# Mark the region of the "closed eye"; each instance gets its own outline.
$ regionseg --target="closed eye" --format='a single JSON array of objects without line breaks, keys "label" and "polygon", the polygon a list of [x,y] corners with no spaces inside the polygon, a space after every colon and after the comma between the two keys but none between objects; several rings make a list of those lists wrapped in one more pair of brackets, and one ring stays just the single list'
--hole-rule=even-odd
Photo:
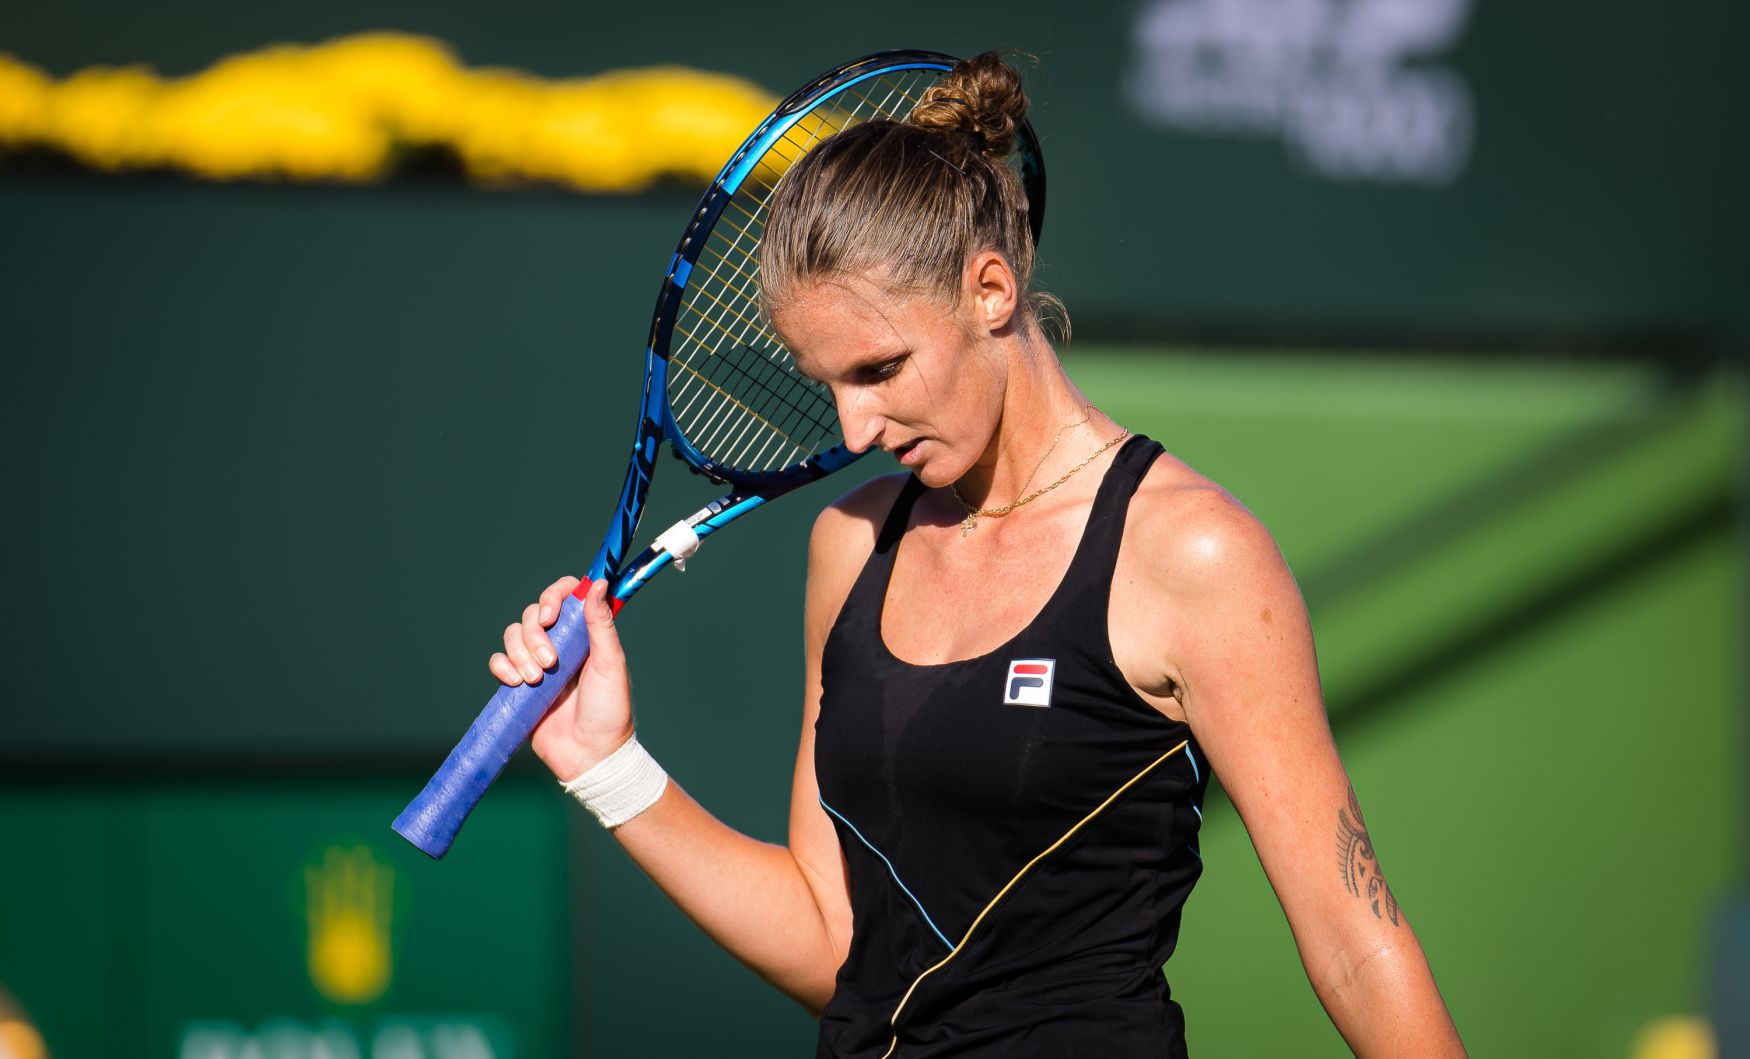
[{"label": "closed eye", "polygon": [[893,359],[864,366],[860,371],[865,382],[879,382],[889,380],[899,374],[909,355],[902,355]]}]

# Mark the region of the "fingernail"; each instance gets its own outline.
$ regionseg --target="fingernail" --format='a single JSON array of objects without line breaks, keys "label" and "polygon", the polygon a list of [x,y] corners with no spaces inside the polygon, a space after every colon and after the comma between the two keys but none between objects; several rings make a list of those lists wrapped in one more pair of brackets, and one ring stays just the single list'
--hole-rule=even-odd
[{"label": "fingernail", "polygon": [[529,682],[534,682],[539,680],[541,676],[540,671],[533,666],[529,666],[522,670],[525,680]]},{"label": "fingernail", "polygon": [[553,612],[551,606],[543,606],[539,613],[539,621],[543,624],[549,623],[552,619]]},{"label": "fingernail", "polygon": [[555,661],[554,653],[549,649],[545,648],[541,648],[537,653],[539,659],[544,667],[549,667],[553,665]]}]

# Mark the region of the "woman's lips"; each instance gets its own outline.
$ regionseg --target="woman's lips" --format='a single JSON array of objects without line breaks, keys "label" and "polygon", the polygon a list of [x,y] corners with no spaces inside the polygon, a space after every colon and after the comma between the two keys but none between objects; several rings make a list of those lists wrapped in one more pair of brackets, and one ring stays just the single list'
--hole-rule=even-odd
[{"label": "woman's lips", "polygon": [[916,460],[918,447],[922,439],[915,439],[895,449],[894,454],[897,461],[902,465],[911,466]]}]

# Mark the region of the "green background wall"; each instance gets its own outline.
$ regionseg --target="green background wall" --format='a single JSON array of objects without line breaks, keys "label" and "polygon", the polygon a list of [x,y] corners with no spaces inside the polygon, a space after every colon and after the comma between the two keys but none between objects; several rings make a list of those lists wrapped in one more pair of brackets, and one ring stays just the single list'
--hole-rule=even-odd
[{"label": "green background wall", "polygon": [[[883,48],[929,47],[965,55],[999,46],[1026,48],[1041,57],[1032,95],[1051,174],[1051,233],[1039,277],[1090,322],[1144,337],[1193,329],[1242,336],[1313,329],[1335,336],[1460,341],[1471,335],[1705,340],[1725,322],[1745,320],[1741,279],[1750,269],[1739,191],[1750,179],[1750,155],[1739,132],[1750,122],[1735,43],[1750,35],[1750,12],[1740,5],[1671,0],[1654,12],[1631,0],[1407,0],[1309,0],[1288,5],[1244,0],[1133,0],[1088,6],[1025,0],[992,12],[972,5],[892,4],[862,12],[783,0],[748,8],[685,0],[660,9],[635,4],[415,3],[398,0],[251,5],[182,0],[149,8],[106,0],[66,0],[51,7],[12,4],[0,13],[0,46],[60,77],[92,63],[153,63],[163,75],[190,75],[227,54],[381,27],[425,33],[453,44],[470,66],[514,66],[551,78],[674,61],[743,75],[781,95],[830,64]],[[1325,100],[1357,158],[1427,138],[1465,144],[1446,183],[1394,177],[1388,166],[1351,165],[1353,179],[1335,179],[1294,146],[1326,121],[1308,101]],[[1158,82],[1189,66],[1228,77],[1215,83],[1252,101],[1251,113],[1190,112],[1175,124],[1157,120]],[[1450,97],[1450,121],[1405,108],[1437,87]],[[1164,12],[1189,27],[1163,41],[1157,27]],[[588,257],[620,243],[599,238],[571,245]]]},{"label": "green background wall", "polygon": [[[812,1024],[704,939],[524,761],[438,865],[398,843],[386,825],[492,690],[482,664],[507,614],[592,552],[620,473],[648,308],[690,193],[590,200],[550,190],[486,194],[430,180],[371,189],[201,185],[161,176],[116,181],[37,163],[0,164],[0,488],[7,499],[0,726],[0,981],[36,1019],[57,1056],[175,1056],[191,1034],[343,1055],[346,1040],[401,1054],[598,1055],[809,1054]],[[1703,1009],[1710,915],[1745,870],[1741,376],[1718,356],[1741,347],[1746,244],[1730,194],[1744,179],[1743,149],[1706,131],[1740,127],[1744,96],[1721,91],[1732,13],[1673,9],[1649,28],[1630,5],[1473,6],[1463,34],[1436,59],[1472,85],[1478,135],[1466,171],[1450,186],[1331,184],[1286,157],[1283,146],[1147,129],[1119,100],[1143,6],[1041,13],[1003,38],[1044,56],[1038,115],[1053,168],[1044,281],[1067,298],[1082,333],[1065,362],[1104,408],[1226,484],[1276,532],[1312,606],[1335,732],[1398,890],[1475,1055],[1623,1056],[1649,1019]],[[711,542],[688,573],[659,580],[626,615],[643,736],[683,785],[735,827],[780,840],[798,712],[802,550],[810,514],[874,460]],[[643,11],[298,6],[216,14],[85,5],[0,13],[0,46],[62,74],[90,62],[144,59],[181,74],[234,50],[385,25],[442,35],[474,63],[511,63],[554,76],[659,60],[742,71],[777,89],[839,56],[904,42],[967,50],[993,42],[969,13],[796,24],[777,46],[723,56],[714,41],[772,41],[773,18],[717,23],[698,41],[652,35]],[[1203,845],[1207,863],[1171,972],[1198,1056],[1343,1055],[1301,974],[1285,925],[1234,814],[1215,802]],[[310,868],[362,845],[393,885],[390,986],[365,1004],[325,1000],[310,981]],[[656,504],[674,511],[703,492],[664,460]],[[701,603],[714,633],[691,644],[669,632]]]}]

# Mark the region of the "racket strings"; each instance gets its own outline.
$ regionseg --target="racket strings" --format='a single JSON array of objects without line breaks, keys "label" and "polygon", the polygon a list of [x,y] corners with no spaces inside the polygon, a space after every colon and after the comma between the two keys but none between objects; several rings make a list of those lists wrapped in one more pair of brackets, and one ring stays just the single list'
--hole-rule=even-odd
[{"label": "racket strings", "polygon": [[692,446],[716,463],[744,472],[770,472],[790,466],[840,442],[839,422],[829,391],[799,373],[789,351],[768,327],[759,309],[757,250],[764,232],[768,203],[782,174],[819,141],[847,127],[878,118],[903,119],[940,75],[939,70],[894,71],[850,86],[819,101],[772,143],[724,208],[700,252],[675,322],[670,352],[669,404],[675,422]]},{"label": "racket strings", "polygon": [[815,438],[831,435],[837,428],[836,413],[830,399],[822,403],[819,399],[819,390],[792,369],[789,370],[751,349],[745,357],[723,358],[725,366],[736,384],[733,389],[740,392],[757,391],[771,395],[772,414],[765,417],[771,429],[797,447],[806,448],[796,437]]}]

